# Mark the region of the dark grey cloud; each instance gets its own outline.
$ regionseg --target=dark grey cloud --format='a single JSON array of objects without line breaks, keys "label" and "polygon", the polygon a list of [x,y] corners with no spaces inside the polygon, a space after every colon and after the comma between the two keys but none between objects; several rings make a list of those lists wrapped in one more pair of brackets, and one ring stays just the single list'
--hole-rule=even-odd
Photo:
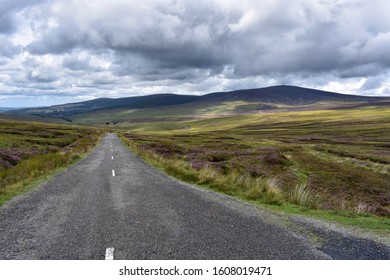
[{"label": "dark grey cloud", "polygon": [[0,33],[8,33],[14,31],[15,28],[14,23],[14,18],[13,12],[16,10],[20,9],[20,7],[23,7],[26,1],[19,0],[13,1],[0,0]]},{"label": "dark grey cloud", "polygon": [[99,65],[93,65],[92,59],[90,55],[77,52],[75,52],[71,54],[64,55],[62,59],[62,66],[67,69],[74,71],[84,71],[97,72],[105,70],[103,68],[98,66]]},{"label": "dark grey cloud", "polygon": [[[127,72],[130,76],[134,71],[149,72],[148,68],[175,69],[182,71],[182,67],[221,70],[226,65],[234,65],[235,69],[234,73],[239,77],[251,75],[263,75],[270,72],[286,73],[297,72],[346,72],[362,64],[375,63],[388,68],[389,54],[384,47],[388,42],[390,34],[387,24],[379,24],[368,21],[366,26],[358,21],[366,19],[362,14],[366,9],[372,9],[376,4],[351,6],[350,2],[324,1],[328,5],[307,1],[266,1],[259,5],[252,1],[245,1],[247,8],[242,8],[238,2],[226,6],[225,11],[223,2],[198,1],[196,5],[189,1],[148,1],[142,5],[135,5],[135,1],[100,2],[93,6],[83,1],[78,1],[71,4],[66,3],[53,16],[57,24],[41,32],[37,39],[28,46],[29,51],[36,54],[59,54],[69,52],[76,48],[112,50],[120,62],[125,55],[128,61],[136,61],[134,68],[124,65],[123,69],[116,68],[118,74],[123,75]],[[358,22],[357,28],[365,28],[356,32],[350,23]],[[145,69],[139,69],[140,60]],[[92,8],[96,8],[96,12],[90,13]],[[377,4],[375,8],[384,8]]]},{"label": "dark grey cloud", "polygon": [[16,30],[18,24],[18,20],[15,15],[20,12],[24,9],[30,7],[46,2],[46,0],[0,0],[0,33],[10,33]]},{"label": "dark grey cloud", "polygon": [[27,78],[31,81],[41,83],[49,83],[57,80],[57,77],[55,73],[46,72],[38,71],[31,71],[27,74]]},{"label": "dark grey cloud", "polygon": [[[115,96],[161,92],[198,93],[287,83],[345,92],[383,95],[389,93],[390,81],[387,74],[390,68],[390,19],[387,15],[390,5],[387,0],[326,0],[322,1],[308,0],[262,0],[203,0],[195,1],[155,0],[141,1],[127,0],[30,1],[26,0],[0,1],[0,38],[3,43],[0,47],[0,54],[5,60],[0,66],[0,79],[5,93],[22,92],[23,87],[36,89],[35,94],[39,94],[39,90],[50,99],[50,94],[77,95],[86,97]],[[95,93],[85,95],[87,89]]]}]

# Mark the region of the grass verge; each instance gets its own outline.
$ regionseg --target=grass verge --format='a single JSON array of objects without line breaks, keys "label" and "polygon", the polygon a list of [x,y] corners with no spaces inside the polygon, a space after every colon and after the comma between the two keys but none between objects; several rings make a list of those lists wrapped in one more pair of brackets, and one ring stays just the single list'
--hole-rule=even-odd
[{"label": "grass verge", "polygon": [[122,137],[122,139],[133,151],[148,163],[164,171],[168,174],[184,181],[208,186],[209,187],[234,196],[242,196],[250,200],[256,200],[271,204],[281,204],[283,200],[282,194],[279,189],[277,179],[275,178],[266,178],[258,176],[259,177],[254,178],[248,175],[237,172],[230,172],[227,174],[222,174],[211,167],[203,167],[199,170],[194,169],[188,162],[179,159],[165,158],[152,152],[146,150],[142,150],[139,145],[127,139]]},{"label": "grass verge", "polygon": [[65,161],[60,159],[62,158],[57,155],[49,155],[48,158],[52,158],[52,161],[47,161],[44,165],[45,169],[38,171],[37,166],[33,163],[38,162],[38,165],[42,165],[41,157],[33,159],[26,163],[23,163],[22,170],[27,166],[33,167],[30,173],[25,175],[24,178],[6,187],[5,187],[0,195],[0,206],[1,206],[14,197],[23,194],[36,187],[49,180],[58,174],[66,170],[71,166],[77,163],[86,157],[92,149],[94,147],[90,146],[86,151],[85,149],[83,153],[71,156],[68,155],[64,157]]},{"label": "grass verge", "polygon": [[73,164],[83,158],[96,145],[103,135],[103,131],[92,128],[87,128],[76,126],[71,126],[37,123],[31,123],[16,121],[0,120],[0,205],[3,204],[11,198],[30,189],[43,179],[60,170]]},{"label": "grass verge", "polygon": [[236,172],[231,172],[223,174],[210,167],[204,167],[198,170],[193,168],[187,161],[176,158],[164,157],[153,152],[142,148],[142,144],[120,135],[123,142],[135,153],[147,163],[182,181],[198,185],[245,201],[260,207],[290,214],[296,214],[333,222],[346,226],[350,226],[366,230],[379,235],[386,236],[390,236],[390,219],[376,216],[372,214],[364,212],[344,210],[325,210],[317,209],[321,198],[310,191],[304,182],[299,184],[285,195],[281,191],[277,177],[268,177],[270,178],[258,177],[254,178],[249,175]]}]

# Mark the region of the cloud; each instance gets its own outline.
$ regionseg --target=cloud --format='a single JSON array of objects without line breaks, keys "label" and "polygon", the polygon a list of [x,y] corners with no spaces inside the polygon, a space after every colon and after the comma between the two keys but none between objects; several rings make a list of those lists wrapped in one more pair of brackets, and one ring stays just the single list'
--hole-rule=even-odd
[{"label": "cloud", "polygon": [[154,0],[143,1],[127,0],[76,0],[63,0],[41,1],[14,0],[10,1],[0,1],[0,56],[4,57],[0,65],[2,91],[19,93],[32,87],[36,88],[35,94],[50,97],[54,87],[56,92],[68,97],[77,92],[83,97],[87,87],[90,92],[87,96],[115,96],[161,92],[195,93],[270,85],[280,83],[290,83],[303,86],[343,90],[347,93],[362,93],[382,95],[388,93],[390,60],[390,19],[386,14],[390,7],[390,2],[383,0],[326,0],[322,1],[306,0],[265,0],[260,2],[255,0],[202,0],[196,1]]},{"label": "cloud", "polygon": [[42,3],[46,2],[46,0],[14,0],[10,1],[4,0],[0,0],[0,33],[10,33],[15,31],[17,27],[17,14],[26,8],[33,7]]},{"label": "cloud", "polygon": [[104,61],[100,60],[99,57],[97,57],[88,53],[84,52],[75,52],[73,53],[64,55],[62,58],[62,62],[61,66],[72,71],[83,71],[96,72],[103,71],[105,67],[104,66]]},{"label": "cloud", "polygon": [[20,48],[16,46],[10,41],[8,37],[3,34],[0,34],[0,43],[1,41],[0,48],[0,57],[11,57],[20,52]]}]

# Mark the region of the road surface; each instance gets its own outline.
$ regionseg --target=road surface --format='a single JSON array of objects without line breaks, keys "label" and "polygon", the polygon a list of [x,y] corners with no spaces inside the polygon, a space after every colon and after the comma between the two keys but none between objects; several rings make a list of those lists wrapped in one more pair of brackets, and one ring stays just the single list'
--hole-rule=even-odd
[{"label": "road surface", "polygon": [[39,187],[22,196],[16,198],[0,208],[0,259],[326,259],[337,258],[346,259],[363,258],[374,259],[378,258],[390,259],[389,248],[376,242],[344,236],[336,232],[329,232],[317,230],[316,234],[321,237],[322,242],[311,242],[307,234],[292,229],[271,219],[264,213],[254,207],[231,198],[176,181],[147,165],[124,146],[115,134],[107,134],[98,147],[83,160]]}]

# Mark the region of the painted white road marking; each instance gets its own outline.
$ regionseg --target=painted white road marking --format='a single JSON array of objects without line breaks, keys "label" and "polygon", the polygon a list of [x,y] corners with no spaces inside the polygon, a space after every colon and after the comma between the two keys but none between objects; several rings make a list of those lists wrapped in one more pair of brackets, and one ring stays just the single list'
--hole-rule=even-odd
[{"label": "painted white road marking", "polygon": [[113,160],[114,158],[112,155],[111,159]]},{"label": "painted white road marking", "polygon": [[105,256],[105,260],[114,260],[114,248],[107,248],[106,251]]},{"label": "painted white road marking", "polygon": [[115,176],[115,170],[112,170],[112,176]]}]

